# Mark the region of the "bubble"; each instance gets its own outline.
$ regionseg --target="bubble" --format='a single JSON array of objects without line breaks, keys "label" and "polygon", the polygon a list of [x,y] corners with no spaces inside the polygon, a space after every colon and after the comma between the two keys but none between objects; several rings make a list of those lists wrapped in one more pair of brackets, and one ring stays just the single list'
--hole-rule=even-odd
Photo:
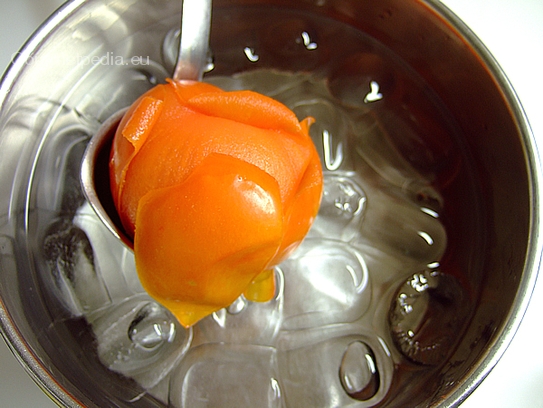
[{"label": "bubble", "polygon": [[458,339],[466,319],[469,307],[465,292],[455,277],[435,270],[426,270],[419,273],[414,274],[401,284],[396,293],[389,312],[389,324],[394,342],[403,355],[411,361],[419,364],[433,366],[444,362],[452,350]]}]

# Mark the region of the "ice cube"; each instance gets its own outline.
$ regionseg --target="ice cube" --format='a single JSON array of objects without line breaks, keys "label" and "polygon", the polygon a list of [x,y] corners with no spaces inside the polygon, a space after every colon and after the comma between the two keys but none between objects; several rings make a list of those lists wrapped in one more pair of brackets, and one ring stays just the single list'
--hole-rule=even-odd
[{"label": "ice cube", "polygon": [[363,219],[366,202],[366,194],[353,178],[348,175],[339,175],[332,173],[327,173],[324,178],[324,186],[322,200],[317,219],[313,225],[311,231],[312,237],[315,234],[325,238],[342,240],[348,242],[357,237],[360,233],[361,223]]},{"label": "ice cube", "polygon": [[438,261],[443,257],[447,243],[447,234],[445,228],[440,219],[440,214],[427,207],[422,207],[403,198],[385,191],[374,191],[368,192],[368,206],[364,222],[361,227],[360,234],[352,245],[359,246],[372,246],[387,254],[392,258],[400,259],[406,264],[426,265]]},{"label": "ice cube", "polygon": [[97,340],[99,357],[102,363],[112,370],[133,378],[144,388],[150,388],[155,386],[166,377],[186,352],[191,343],[192,329],[185,330],[169,312],[146,295],[146,294],[134,296],[119,304],[115,305],[91,322]]},{"label": "ice cube", "polygon": [[271,345],[275,342],[280,325],[283,298],[281,295],[284,285],[282,273],[276,269],[275,273],[277,290],[277,295],[268,302],[249,302],[241,295],[233,304],[214,313],[201,321],[195,328],[195,336],[194,343],[224,342],[231,343],[261,345]]},{"label": "ice cube", "polygon": [[341,384],[348,395],[355,399],[362,401],[370,400],[378,391],[380,386],[380,375],[378,370],[375,356],[370,347],[364,341],[356,340],[349,344],[346,349],[342,358],[339,372]]},{"label": "ice cube", "polygon": [[459,338],[460,334],[468,316],[469,304],[466,293],[454,276],[429,269],[412,275],[399,286],[389,311],[389,324],[394,342],[403,355],[413,362],[425,365],[437,365],[445,361]]},{"label": "ice cube", "polygon": [[277,356],[286,405],[294,407],[307,406],[318,408],[347,406],[366,407],[374,406],[382,400],[390,387],[393,371],[393,362],[384,341],[355,324],[340,324],[304,330],[282,332],[278,345]]},{"label": "ice cube", "polygon": [[170,387],[170,405],[176,408],[188,407],[193,408],[206,407],[229,408],[249,407],[270,408],[278,408],[283,406],[281,385],[278,380],[278,373],[275,348],[250,345],[240,345],[217,343],[203,345],[191,349],[172,376]]},{"label": "ice cube", "polygon": [[102,278],[114,303],[138,293],[145,293],[137,275],[133,252],[118,240],[105,226],[95,213],[88,202],[81,207],[79,208],[73,221],[73,224],[84,230],[90,241],[94,249],[96,255],[95,260],[97,272],[102,276]]},{"label": "ice cube", "polygon": [[307,238],[292,256],[280,265],[285,281],[284,293],[283,320],[282,328],[290,330],[312,327],[333,323],[354,321],[363,315],[368,308],[371,298],[371,292],[368,283],[369,278],[366,264],[361,254],[348,245],[338,241],[323,239]]},{"label": "ice cube", "polygon": [[86,314],[106,307],[111,304],[111,299],[102,279],[96,270],[95,257],[91,243],[83,230],[71,224],[70,220],[61,219],[50,226],[43,241],[43,253],[47,267],[60,294],[59,296],[74,315]]},{"label": "ice cube", "polygon": [[[310,128],[310,134],[315,143],[317,149],[321,155],[325,171],[341,171],[346,169],[349,165],[348,156],[345,150],[347,143],[346,136],[348,133],[348,117],[342,111],[338,109],[333,100],[329,100],[324,96],[320,98],[309,97],[300,101],[299,94],[294,97],[285,93],[281,97],[288,101],[295,98],[296,102],[291,104],[291,108],[300,120],[309,117],[313,117],[315,121]],[[299,92],[298,88],[294,89]]]}]

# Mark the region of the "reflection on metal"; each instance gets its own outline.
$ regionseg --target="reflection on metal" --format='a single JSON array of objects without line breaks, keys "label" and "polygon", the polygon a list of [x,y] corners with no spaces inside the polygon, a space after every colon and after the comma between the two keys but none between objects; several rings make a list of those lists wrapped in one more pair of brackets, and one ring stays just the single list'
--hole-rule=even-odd
[{"label": "reflection on metal", "polygon": [[433,217],[434,218],[439,218],[439,214],[435,211],[431,209],[425,207],[421,207],[421,211]]},{"label": "reflection on metal", "polygon": [[434,243],[434,241],[432,237],[427,233],[423,231],[417,231],[418,235],[425,240],[428,244],[429,245],[433,245]]},{"label": "reflection on metal", "polygon": [[338,145],[336,149],[335,157],[332,157],[331,151],[332,147],[332,136],[327,130],[323,130],[322,134],[323,142],[324,158],[325,166],[327,170],[333,171],[338,169],[342,163],[343,159],[343,151],[341,141]]},{"label": "reflection on metal", "polygon": [[253,48],[249,47],[245,47],[244,50],[244,52],[248,60],[252,62],[257,62],[259,59],[259,55],[255,54],[255,50]]},{"label": "reflection on metal", "polygon": [[370,84],[370,92],[365,96],[364,101],[366,103],[374,102],[382,99],[383,95],[379,92],[380,88],[378,83],[375,81],[371,81]]},{"label": "reflection on metal", "polygon": [[313,50],[317,48],[317,44],[311,40],[311,39],[308,33],[304,31],[301,35],[303,40],[304,46],[305,46],[307,50]]}]

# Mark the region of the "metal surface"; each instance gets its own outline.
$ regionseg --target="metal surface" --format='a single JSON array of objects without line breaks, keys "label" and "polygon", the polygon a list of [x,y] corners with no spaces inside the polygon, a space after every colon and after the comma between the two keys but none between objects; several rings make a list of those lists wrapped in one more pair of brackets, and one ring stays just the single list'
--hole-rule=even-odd
[{"label": "metal surface", "polygon": [[[509,343],[519,324],[528,301],[531,290],[535,283],[535,273],[524,275],[519,284],[519,290],[512,304],[507,321],[502,329],[499,337],[493,342],[491,347],[487,350],[482,363],[470,373],[470,377],[456,390],[446,398],[445,406],[454,405],[461,401],[488,373],[498,360]],[[538,190],[539,186],[538,180],[541,172],[538,162],[533,136],[527,127],[524,114],[518,105],[517,99],[504,75],[487,53],[485,49],[469,31],[463,31],[469,41],[474,43],[477,50],[482,53],[485,60],[491,67],[491,71],[496,75],[496,79],[501,85],[508,100],[511,101],[513,114],[518,118],[521,125],[522,141],[525,145],[527,162],[531,169],[531,192],[530,205],[535,209],[539,208]],[[40,382],[57,395],[62,393],[61,388],[55,386],[47,377],[47,372],[33,360],[33,356],[27,354],[24,342],[16,331],[9,329],[9,317],[2,315],[3,326],[8,327],[7,337],[11,340],[16,352],[23,356],[30,369]],[[536,268],[539,261],[541,245],[535,232],[531,239],[525,269],[532,270]],[[536,232],[539,228],[539,219],[536,213],[532,216],[532,227]],[[38,35],[32,44],[36,45],[40,39]],[[12,72],[15,72],[23,66],[19,64]],[[449,15],[458,24],[462,27],[462,24]]]},{"label": "metal surface", "polygon": [[[98,216],[113,235],[129,248],[133,249],[133,242],[125,233],[120,223],[116,223],[109,214],[115,210],[112,201],[109,206],[110,212],[106,211],[104,207],[106,204],[101,201],[96,187],[104,189],[104,185],[96,182],[95,178],[96,172],[96,166],[99,161],[107,169],[108,150],[106,147],[111,146],[113,136],[113,132],[127,109],[122,109],[107,119],[96,134],[91,139],[83,156],[81,171],[81,183],[83,191],[87,199]],[[109,183],[105,189],[109,189]],[[106,160],[99,160],[104,157]],[[109,196],[109,191],[105,192]],[[102,157],[105,152],[106,156]]]},{"label": "metal surface", "polygon": [[174,79],[179,80],[201,80],[207,63],[212,7],[212,0],[182,0],[182,15],[181,30],[179,52],[179,59],[176,66],[174,74]]}]

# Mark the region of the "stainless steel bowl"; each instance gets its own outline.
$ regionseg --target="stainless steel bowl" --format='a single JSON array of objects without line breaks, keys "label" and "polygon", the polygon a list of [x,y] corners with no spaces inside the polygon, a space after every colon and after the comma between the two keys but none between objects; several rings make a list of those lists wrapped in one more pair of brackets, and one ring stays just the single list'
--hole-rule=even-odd
[{"label": "stainless steel bowl", "polygon": [[[178,23],[178,0],[80,1],[68,2],[43,25],[21,51],[5,75],[0,86],[0,289],[2,334],[39,385],[61,406],[163,406],[159,401],[147,395],[129,403],[142,392],[138,384],[105,368],[96,356],[92,333],[85,320],[57,299],[54,285],[47,281],[42,269],[45,262],[40,252],[45,225],[71,215],[80,204],[83,196],[64,197],[60,203],[57,192],[67,185],[77,186],[79,168],[65,169],[66,157],[56,155],[60,152],[77,157],[90,132],[114,112],[130,103],[154,82],[166,78],[172,58],[157,45]],[[416,71],[439,96],[455,118],[480,191],[480,220],[470,220],[471,209],[460,204],[473,202],[459,180],[451,190],[463,219],[455,233],[466,237],[463,249],[476,242],[477,262],[471,266],[480,279],[475,308],[454,352],[439,369],[419,375],[412,375],[388,392],[386,406],[457,406],[478,386],[497,362],[512,339],[527,306],[535,281],[541,255],[540,226],[540,165],[526,117],[506,77],[483,45],[458,18],[437,1],[366,0],[302,1],[215,0],[217,9],[234,5],[262,5],[284,7],[328,16],[360,29],[390,49]],[[217,47],[237,25],[215,27],[211,42]],[[132,65],[130,87],[126,86],[126,73],[114,60],[117,56]],[[62,178],[42,180],[39,173],[57,169]],[[148,56],[151,62],[143,72],[136,69],[139,63]],[[470,264],[470,255],[460,252],[458,264]],[[217,70],[226,74],[235,68],[221,66],[217,60]],[[163,61],[162,66],[151,61]]]}]

